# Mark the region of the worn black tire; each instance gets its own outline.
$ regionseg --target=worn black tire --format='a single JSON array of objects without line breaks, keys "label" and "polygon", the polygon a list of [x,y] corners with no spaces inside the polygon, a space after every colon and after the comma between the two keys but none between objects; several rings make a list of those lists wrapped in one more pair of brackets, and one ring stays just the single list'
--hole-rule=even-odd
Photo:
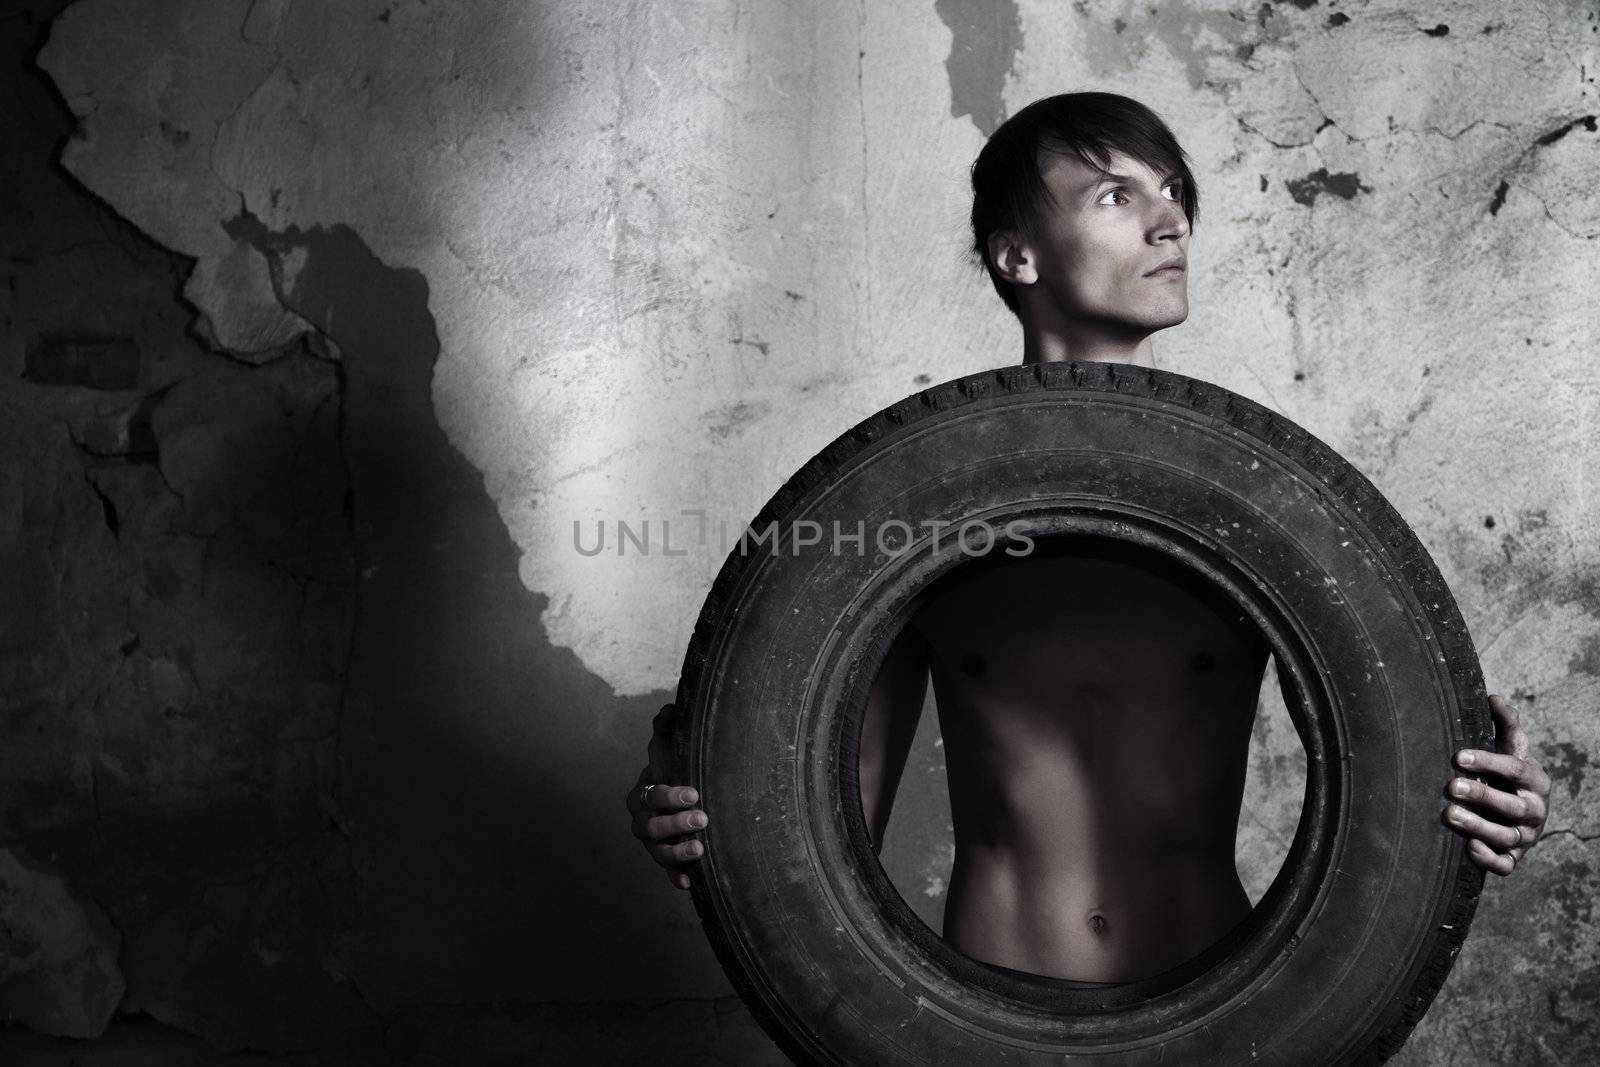
[{"label": "worn black tire", "polygon": [[[1443,983],[1475,911],[1483,874],[1440,818],[1454,750],[1489,745],[1492,736],[1479,664],[1455,602],[1420,541],[1365,477],[1301,427],[1229,391],[1176,374],[1118,365],[1054,364],[982,372],[931,388],[865,420],[810,460],[767,504],[750,528],[778,531],[780,552],[748,538],[730,555],[707,597],[686,655],[678,692],[677,769],[712,814],[707,856],[693,875],[693,898],[720,961],[752,1011],[792,1059],[816,1064],[1379,1063],[1399,1048]],[[853,769],[865,692],[920,590],[968,558],[949,537],[935,550],[923,522],[978,520],[998,529],[1015,520],[1034,537],[1085,537],[1157,553],[1210,580],[1256,620],[1299,699],[1296,720],[1308,756],[1307,791],[1297,836],[1278,878],[1244,925],[1198,960],[1149,982],[1096,989],[1000,972],[965,959],[925,927],[894,891],[868,846]],[[912,552],[878,551],[871,534],[898,518],[920,532]],[[861,520],[869,534],[864,550],[832,551],[830,522],[852,533]],[[802,519],[829,531],[820,544],[804,546]]]}]

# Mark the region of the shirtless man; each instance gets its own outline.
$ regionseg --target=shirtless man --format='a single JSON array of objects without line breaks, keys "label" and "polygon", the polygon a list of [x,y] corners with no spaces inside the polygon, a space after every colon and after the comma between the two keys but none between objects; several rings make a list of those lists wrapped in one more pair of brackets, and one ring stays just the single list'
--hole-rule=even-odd
[{"label": "shirtless man", "polygon": [[[1138,980],[1180,965],[1222,937],[1251,910],[1235,868],[1234,849],[1251,729],[1269,651],[1259,634],[1217,612],[1192,579],[1111,555],[1042,553],[959,570],[938,588],[892,645],[868,699],[859,760],[863,813],[874,843],[881,842],[931,672],[946,756],[956,849],[943,926],[946,941],[976,960],[1043,975],[1102,983]],[[1142,104],[1110,94],[1069,94],[1034,102],[996,130],[973,166],[975,245],[998,292],[1023,324],[1025,363],[1077,360],[1153,365],[1151,336],[1187,318],[1187,247],[1197,205],[1194,181],[1171,131]],[[1457,763],[1495,784],[1453,777],[1445,785],[1447,822],[1468,837],[1471,858],[1496,874],[1507,875],[1545,826],[1549,785],[1509,704],[1492,696],[1498,751],[1460,752]],[[670,705],[658,716],[648,764],[627,796],[635,834],[679,888],[690,884],[683,868],[703,856],[702,843],[681,837],[709,824],[694,789],[664,782]]]}]

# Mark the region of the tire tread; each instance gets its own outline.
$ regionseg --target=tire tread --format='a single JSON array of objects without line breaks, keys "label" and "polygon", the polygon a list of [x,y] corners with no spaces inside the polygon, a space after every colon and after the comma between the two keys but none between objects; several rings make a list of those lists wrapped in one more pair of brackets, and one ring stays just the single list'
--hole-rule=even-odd
[{"label": "tire tread", "polygon": [[[1451,663],[1475,662],[1476,654],[1448,587],[1415,533],[1366,476],[1305,429],[1263,406],[1215,385],[1169,372],[1118,364],[1070,362],[1011,366],[933,385],[884,409],[850,428],[795,473],[767,502],[750,525],[761,530],[790,512],[810,491],[867,448],[919,422],[966,405],[1046,390],[1086,390],[1140,397],[1196,411],[1258,441],[1305,468],[1319,482],[1361,514],[1374,536],[1392,552],[1404,577],[1435,626],[1441,651]],[[1353,1063],[1380,1064],[1400,1049],[1442,987],[1463,944],[1482,889],[1483,872],[1462,853],[1446,915],[1421,956],[1423,963],[1391,1014]],[[720,923],[698,869],[691,875],[694,901],[708,937],[737,991],[760,1023],[790,1057],[798,1062],[823,1062],[817,1049],[803,1046],[762,996]],[[710,644],[753,557],[734,549],[710,588],[686,652],[676,698],[681,709],[698,688],[711,651]],[[1462,724],[1472,747],[1488,747],[1493,741],[1487,710],[1475,716],[1465,711]],[[691,728],[688,715],[677,716],[673,747],[681,772],[688,760]],[[1454,681],[1460,697],[1480,696],[1481,682],[1458,670]],[[1446,605],[1449,610],[1430,610],[1430,605]]]}]

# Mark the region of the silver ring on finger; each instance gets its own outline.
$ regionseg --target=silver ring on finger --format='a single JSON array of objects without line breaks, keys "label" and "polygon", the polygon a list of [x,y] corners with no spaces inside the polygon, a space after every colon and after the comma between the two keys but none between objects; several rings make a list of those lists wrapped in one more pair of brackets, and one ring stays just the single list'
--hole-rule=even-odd
[{"label": "silver ring on finger", "polygon": [[1517,843],[1514,847],[1519,848],[1526,847],[1527,843],[1524,838],[1523,833],[1524,828],[1520,823],[1515,826],[1517,837]]},{"label": "silver ring on finger", "polygon": [[640,796],[640,802],[643,807],[650,808],[649,798],[650,790],[660,783],[647,783],[641,787]]}]

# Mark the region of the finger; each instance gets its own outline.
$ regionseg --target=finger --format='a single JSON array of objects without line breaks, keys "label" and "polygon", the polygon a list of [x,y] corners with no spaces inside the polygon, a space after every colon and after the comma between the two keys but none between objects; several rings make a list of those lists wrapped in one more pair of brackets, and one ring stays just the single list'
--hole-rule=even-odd
[{"label": "finger", "polygon": [[641,840],[658,842],[683,836],[704,829],[709,820],[703,811],[687,811],[668,815],[651,815],[647,812],[642,812],[635,816],[633,830],[635,836]]},{"label": "finger", "polygon": [[1509,821],[1524,827],[1525,842],[1530,845],[1541,833],[1547,822],[1548,816],[1548,801],[1530,789],[1518,790],[1516,794],[1524,804],[1525,817]]},{"label": "finger", "polygon": [[1464,778],[1455,778],[1450,782],[1449,795],[1461,803],[1469,804],[1480,811],[1498,817],[1497,821],[1535,826],[1539,821],[1536,795],[1528,791],[1511,792],[1494,787],[1485,782]]},{"label": "finger", "polygon": [[657,812],[666,811],[676,811],[691,807],[699,803],[699,793],[691,786],[671,786],[657,784],[650,789],[645,801],[649,809]]},{"label": "finger", "polygon": [[1527,788],[1548,797],[1550,782],[1548,777],[1536,761],[1513,755],[1477,750],[1464,750],[1457,754],[1457,764],[1464,769],[1483,774],[1492,774],[1515,786]]},{"label": "finger", "polygon": [[1549,809],[1547,799],[1530,790],[1519,791],[1519,794],[1527,804],[1529,813],[1526,824],[1538,831],[1542,831],[1547,822]]},{"label": "finger", "polygon": [[640,772],[634,784],[629,790],[625,798],[625,807],[631,813],[636,814],[645,808],[643,795],[644,787],[652,782],[648,764]]},{"label": "finger", "polygon": [[1520,718],[1513,705],[1502,696],[1495,694],[1489,697],[1489,706],[1496,724],[1497,743],[1496,747],[1499,752],[1525,758],[1529,755],[1528,737],[1520,722]]},{"label": "finger", "polygon": [[1468,845],[1468,852],[1471,859],[1481,867],[1503,877],[1510,874],[1514,870],[1516,861],[1513,855],[1496,852],[1480,840],[1471,840]]},{"label": "finger", "polygon": [[1523,844],[1523,838],[1514,827],[1491,821],[1461,805],[1451,804],[1446,808],[1445,819],[1449,825],[1470,837],[1481,840],[1495,849],[1502,852]]},{"label": "finger", "polygon": [[671,883],[677,888],[683,890],[688,890],[691,884],[689,876],[681,871],[668,870],[666,873]]},{"label": "finger", "polygon": [[657,863],[666,866],[677,866],[698,860],[704,853],[704,846],[698,839],[671,844],[659,844],[647,846],[648,850]]},{"label": "finger", "polygon": [[638,783],[629,793],[626,804],[628,811],[636,816],[642,812],[647,814],[663,811],[675,811],[694,806],[699,803],[699,793],[691,786],[671,786],[651,781],[648,776],[648,768],[640,776]]}]

